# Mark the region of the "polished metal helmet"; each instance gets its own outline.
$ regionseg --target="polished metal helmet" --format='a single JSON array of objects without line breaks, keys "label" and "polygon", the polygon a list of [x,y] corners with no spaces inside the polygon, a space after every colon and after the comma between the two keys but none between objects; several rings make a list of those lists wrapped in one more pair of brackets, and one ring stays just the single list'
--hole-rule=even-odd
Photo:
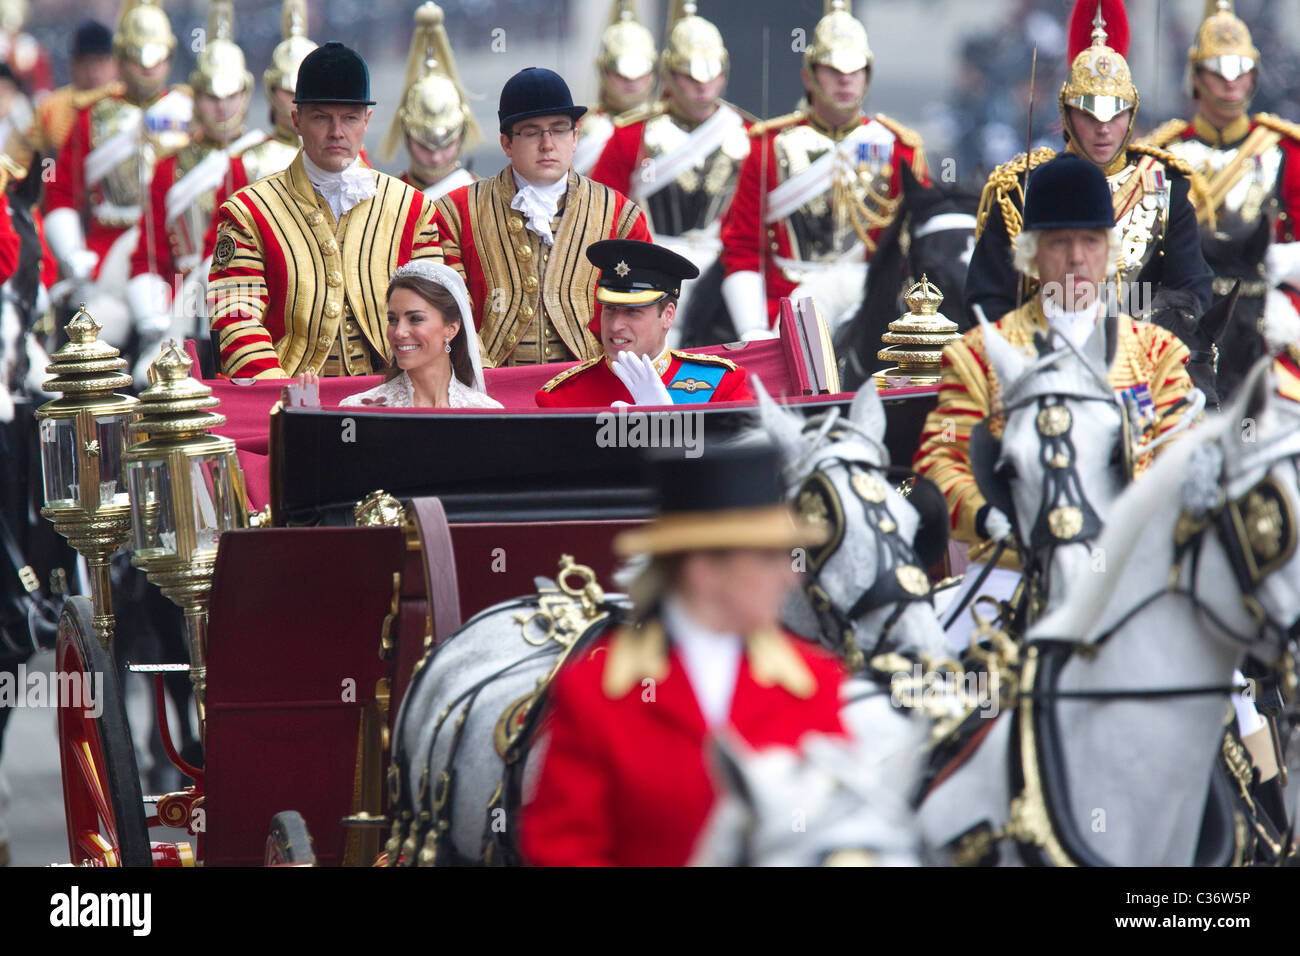
[{"label": "polished metal helmet", "polygon": [[1195,42],[1188,52],[1189,66],[1193,72],[1198,68],[1205,68],[1231,81],[1256,69],[1260,61],[1260,53],[1254,44],[1248,26],[1234,14],[1232,0],[1208,0],[1203,21],[1197,33]]},{"label": "polished metal helmet", "polygon": [[656,42],[650,31],[637,21],[634,0],[615,0],[612,6],[609,24],[603,33],[596,64],[600,72],[611,71],[627,79],[636,79],[644,76],[653,69],[657,58]]},{"label": "polished metal helmet", "polygon": [[13,34],[19,32],[25,24],[28,16],[28,3],[24,0],[0,0],[0,32]]},{"label": "polished metal helmet", "polygon": [[464,137],[463,148],[473,146],[481,137],[466,97],[459,83],[448,36],[445,28],[443,11],[435,2],[425,2],[417,9],[415,15],[416,30],[411,44],[403,96],[399,107],[381,145],[381,155],[390,159],[402,134],[430,150],[442,149]]},{"label": "polished metal helmet", "polygon": [[[1070,72],[1060,91],[1059,104],[1068,130],[1070,126],[1067,106],[1078,108],[1104,123],[1130,108],[1135,119],[1139,102],[1139,96],[1123,53],[1127,52],[1129,32],[1127,18],[1122,0],[1103,0],[1095,3],[1095,13],[1089,14],[1092,3],[1087,0],[1077,0],[1071,19],[1069,55],[1071,60]],[[1090,26],[1091,43],[1085,45]]]},{"label": "polished metal helmet", "polygon": [[715,25],[697,14],[697,5],[691,0],[674,0],[674,8],[666,47],[663,52],[661,62],[666,72],[684,74],[701,83],[709,82],[729,69],[729,56],[720,32]]},{"label": "polished metal helmet", "polygon": [[171,57],[177,42],[166,14],[153,0],[126,0],[113,38],[113,50],[117,56],[139,64],[147,69]]},{"label": "polished metal helmet", "polygon": [[[241,92],[251,92],[254,78],[247,68],[244,53],[234,41],[234,21],[233,0],[211,0],[206,39],[196,59],[196,65],[189,78],[190,85],[195,93],[204,93],[222,99]],[[244,117],[241,113],[236,124],[233,119],[231,125],[241,125]]]},{"label": "polished metal helmet", "polygon": [[873,55],[868,43],[867,31],[863,23],[853,16],[846,0],[826,0],[824,16],[817,23],[813,32],[813,42],[804,51],[803,66],[809,73],[816,65],[825,65],[843,73],[854,73],[862,69],[870,69],[873,61]]},{"label": "polished metal helmet", "polygon": [[307,15],[306,0],[283,0],[282,13],[282,40],[272,51],[270,64],[262,75],[268,99],[276,89],[295,92],[298,72],[304,58],[317,48],[317,44],[307,38]]}]

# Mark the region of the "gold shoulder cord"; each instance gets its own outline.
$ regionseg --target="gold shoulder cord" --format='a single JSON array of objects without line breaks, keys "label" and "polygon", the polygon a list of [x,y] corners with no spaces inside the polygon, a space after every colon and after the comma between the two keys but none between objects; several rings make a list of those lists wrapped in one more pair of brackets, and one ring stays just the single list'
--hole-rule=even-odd
[{"label": "gold shoulder cord", "polygon": [[[1023,219],[1017,200],[1023,205],[1023,188],[1021,180],[1025,172],[1027,162],[1025,154],[1021,154],[994,169],[985,186],[976,215],[976,242],[981,238],[994,202],[999,205],[1009,238],[1013,238],[1021,232]],[[1028,164],[1032,168],[1043,164],[1055,157],[1056,151],[1048,147],[1039,147],[1029,154]]]}]

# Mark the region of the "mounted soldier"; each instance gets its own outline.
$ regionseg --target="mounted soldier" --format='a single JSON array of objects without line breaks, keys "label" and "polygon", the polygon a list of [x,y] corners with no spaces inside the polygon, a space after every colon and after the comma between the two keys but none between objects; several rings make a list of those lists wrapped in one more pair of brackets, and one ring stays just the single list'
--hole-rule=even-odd
[{"label": "mounted soldier", "polygon": [[[1088,160],[1104,172],[1113,196],[1116,223],[1123,229],[1123,256],[1117,279],[1119,290],[1130,310],[1169,328],[1181,329],[1210,306],[1212,274],[1202,254],[1189,192],[1195,189],[1188,164],[1160,148],[1130,142],[1140,99],[1123,54],[1128,45],[1128,22],[1121,0],[1077,0],[1072,14],[1069,45],[1070,72],[1058,96],[1068,152]],[[977,240],[966,280],[965,297],[973,319],[977,305],[991,322],[1016,309],[1033,290],[1013,266],[1011,246],[1022,227],[1023,183],[1026,173],[1057,155],[1050,147],[1041,147],[996,168],[985,186],[977,217]]]},{"label": "mounted soldier", "polygon": [[571,165],[577,142],[575,127],[587,108],[574,105],[568,85],[555,71],[529,67],[510,78],[502,89],[498,112],[502,148],[510,162],[498,175],[455,190],[438,200],[438,232],[447,263],[461,272],[469,289],[486,366],[520,365],[591,359],[601,355],[598,303],[594,299],[597,271],[584,254],[587,246],[602,239],[651,239],[641,208],[624,196],[573,171]]},{"label": "mounted soldier", "polygon": [[481,141],[481,135],[458,78],[441,7],[432,2],[425,2],[415,11],[416,30],[412,40],[403,95],[398,109],[381,146],[381,155],[387,160],[393,158],[399,139],[403,140],[409,157],[409,168],[399,178],[434,200],[460,187],[474,182],[477,178],[461,165],[461,156]]},{"label": "mounted soldier", "polygon": [[374,374],[387,364],[386,314],[380,292],[397,266],[414,259],[442,260],[432,202],[412,187],[361,164],[359,153],[371,112],[368,66],[355,51],[332,41],[305,57],[298,75],[293,121],[304,145],[289,167],[237,192],[220,207],[207,300],[212,329],[218,337],[221,371],[232,377],[287,378],[308,371],[325,376]]},{"label": "mounted soldier", "polygon": [[233,4],[228,0],[213,0],[205,42],[189,80],[195,101],[191,143],[158,163],[149,191],[149,206],[141,217],[139,238],[131,262],[131,276],[125,295],[142,342],[135,380],[143,386],[158,344],[169,335],[179,338],[193,337],[205,298],[207,269],[203,266],[205,240],[216,209],[217,192],[230,193],[248,184],[247,172],[237,157],[251,145],[266,138],[261,131],[243,132],[254,83],[243,53],[233,38]]},{"label": "mounted soldier", "polygon": [[1245,23],[1235,16],[1230,1],[1211,2],[1188,55],[1188,85],[1199,106],[1193,120],[1170,119],[1147,138],[1188,164],[1203,181],[1204,189],[1193,194],[1204,256],[1216,272],[1212,288],[1217,299],[1229,294],[1238,279],[1241,285],[1234,316],[1221,346],[1219,378],[1221,392],[1230,394],[1269,345],[1275,349],[1300,340],[1300,241],[1296,241],[1300,214],[1300,126],[1267,113],[1248,116],[1249,103],[1258,86],[1260,54]]},{"label": "mounted soldier", "polygon": [[188,90],[166,86],[176,40],[165,12],[149,0],[127,0],[112,42],[124,85],[120,92],[109,86],[98,89],[81,111],[57,160],[58,175],[51,179],[46,190],[46,237],[64,275],[80,284],[95,281],[94,293],[84,297],[103,328],[101,338],[118,347],[125,347],[132,332],[129,310],[123,298],[141,217],[148,207],[148,187],[158,161],[188,145],[193,102]]},{"label": "mounted soldier", "polygon": [[117,64],[113,55],[112,34],[108,28],[95,20],[85,20],[78,25],[71,40],[69,63],[72,82],[49,93],[36,104],[32,127],[21,136],[21,151],[10,144],[5,149],[19,162],[28,166],[33,158],[27,153],[34,153],[44,157],[54,157],[66,142],[81,109],[94,100],[100,87],[115,84],[111,92],[120,93],[123,88],[117,78]]},{"label": "mounted soldier", "polygon": [[881,233],[892,221],[902,194],[904,169],[928,186],[928,172],[919,134],[883,114],[868,117],[862,110],[874,64],[865,27],[849,13],[844,0],[828,0],[825,15],[814,28],[813,41],[803,55],[802,79],[807,96],[799,111],[751,126],[751,150],[741,168],[734,198],[722,224],[723,297],[741,339],[769,336],[782,298],[813,294],[829,323],[861,300],[866,267]]},{"label": "mounted soldier", "polygon": [[754,120],[750,115],[722,99],[729,70],[729,56],[718,28],[696,13],[696,3],[676,0],[668,41],[661,57],[662,96],[658,103],[617,116],[613,133],[591,175],[593,179],[629,196],[644,207],[655,240],[691,260],[704,273],[716,259],[721,248],[720,221],[734,194],[740,166],[751,148],[747,132]]},{"label": "mounted soldier", "polygon": [[636,18],[635,0],[613,0],[609,23],[602,35],[600,49],[596,62],[599,79],[598,106],[588,111],[578,129],[578,143],[572,168],[580,175],[590,175],[614,131],[614,118],[629,111],[647,106],[653,100],[654,74],[657,52],[654,37]]},{"label": "mounted soldier", "polygon": [[36,100],[53,90],[53,78],[49,53],[31,34],[24,31],[28,13],[28,0],[0,0],[0,61],[9,65],[25,95]]}]

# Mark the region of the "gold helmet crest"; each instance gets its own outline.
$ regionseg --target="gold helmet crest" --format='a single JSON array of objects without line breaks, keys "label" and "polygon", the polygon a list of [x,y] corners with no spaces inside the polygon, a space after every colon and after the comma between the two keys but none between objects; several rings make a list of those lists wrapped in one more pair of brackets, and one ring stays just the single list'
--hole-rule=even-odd
[{"label": "gold helmet crest", "polygon": [[637,79],[652,71],[658,56],[654,36],[637,19],[634,0],[615,0],[612,6],[609,23],[602,35],[600,47],[596,62],[597,68],[602,72],[611,71],[627,79]]},{"label": "gold helmet crest", "polygon": [[[1104,123],[1131,108],[1135,117],[1139,103],[1139,96],[1124,54],[1127,50],[1129,33],[1127,17],[1121,0],[1095,3],[1095,12],[1089,18],[1088,9],[1094,6],[1086,0],[1077,0],[1071,19],[1069,51],[1071,62],[1070,73],[1061,89],[1059,98],[1061,113],[1068,123],[1067,107],[1076,107]],[[1091,43],[1081,42],[1090,32]]]},{"label": "gold helmet crest", "polygon": [[873,61],[873,55],[869,45],[865,26],[851,14],[847,0],[827,0],[824,15],[815,26],[813,33],[813,42],[804,52],[803,63],[804,69],[811,72],[814,66],[825,65],[843,73],[853,73],[862,69],[870,69]]},{"label": "gold helmet crest", "polygon": [[298,71],[304,58],[318,46],[307,37],[307,13],[306,0],[283,0],[282,13],[282,39],[272,52],[270,64],[264,72],[263,79],[268,99],[274,90],[279,89],[295,93]]},{"label": "gold helmet crest", "polygon": [[[244,54],[234,40],[234,21],[233,0],[211,0],[206,39],[197,57],[194,71],[190,75],[189,82],[195,93],[205,93],[220,99],[242,92],[251,92],[254,78],[247,68]],[[242,126],[242,114],[237,123]]]},{"label": "gold helmet crest", "polygon": [[166,13],[151,0],[126,0],[112,41],[115,55],[139,64],[148,69],[170,58],[175,49],[177,42]]},{"label": "gold helmet crest", "polygon": [[1189,50],[1188,57],[1190,69],[1205,68],[1231,81],[1256,69],[1260,61],[1260,53],[1254,44],[1248,26],[1235,15],[1231,0],[1208,0],[1203,21],[1198,31],[1194,45]]},{"label": "gold helmet crest", "polygon": [[691,0],[674,0],[667,45],[662,55],[662,65],[667,72],[684,74],[697,82],[706,83],[726,72],[729,67],[729,56],[720,32],[715,25],[697,14],[697,5]]},{"label": "gold helmet crest", "polygon": [[443,11],[435,2],[425,2],[417,9],[415,15],[416,30],[412,40],[402,101],[381,145],[381,156],[391,158],[402,135],[407,136],[429,150],[440,150],[464,136],[463,148],[471,147],[482,138],[458,78],[448,36],[445,28]]}]

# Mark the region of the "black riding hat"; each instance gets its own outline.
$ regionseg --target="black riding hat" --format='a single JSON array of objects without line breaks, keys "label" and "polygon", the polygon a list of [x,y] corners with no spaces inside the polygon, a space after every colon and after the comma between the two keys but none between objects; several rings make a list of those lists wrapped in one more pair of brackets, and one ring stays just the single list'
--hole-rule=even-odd
[{"label": "black riding hat", "polygon": [[586,107],[574,105],[570,91],[564,79],[554,72],[543,68],[530,67],[518,72],[507,81],[501,92],[498,114],[501,134],[508,134],[514,124],[525,119],[549,115],[568,115],[575,124],[587,111]]},{"label": "black riding hat", "polygon": [[376,102],[370,99],[368,69],[360,54],[337,41],[331,41],[314,50],[303,59],[298,72],[294,102],[298,104],[315,103],[340,104],[372,106]]},{"label": "black riding hat", "polygon": [[1030,173],[1025,203],[1023,227],[1024,231],[1060,229],[1110,229],[1115,225],[1113,201],[1105,175],[1094,163],[1069,153],[1065,153],[1037,167]]}]

